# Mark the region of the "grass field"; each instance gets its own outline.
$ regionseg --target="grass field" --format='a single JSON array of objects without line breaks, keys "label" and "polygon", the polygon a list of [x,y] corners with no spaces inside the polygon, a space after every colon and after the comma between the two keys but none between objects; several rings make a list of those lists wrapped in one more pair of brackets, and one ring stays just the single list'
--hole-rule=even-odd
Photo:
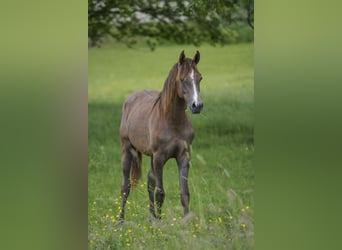
[{"label": "grass field", "polygon": [[[88,97],[89,126],[88,200],[88,229],[89,249],[253,249],[254,241],[253,211],[254,171],[252,163],[254,152],[253,130],[254,126],[254,44],[244,44],[221,47],[213,47],[204,45],[199,48],[172,45],[158,47],[153,53],[144,47],[129,49],[124,46],[116,44],[89,50]],[[146,177],[150,162],[148,157],[143,157],[143,177],[137,188],[130,194],[126,208],[126,221],[121,229],[117,223],[120,203],[120,190],[122,177],[121,168],[121,151],[119,137],[119,127],[122,103],[130,93],[143,89],[161,89],[169,71],[178,58],[182,48],[188,57],[193,57],[197,48],[201,53],[201,60],[198,67],[203,77],[201,84],[201,96],[204,103],[204,109],[200,115],[190,115],[196,134],[192,147],[192,156],[189,177],[189,185],[191,198],[190,207],[191,214],[187,220],[182,220],[182,208],[179,197],[178,169],[174,160],[169,160],[164,169],[164,186],[166,194],[161,221],[151,223],[149,215]]]}]

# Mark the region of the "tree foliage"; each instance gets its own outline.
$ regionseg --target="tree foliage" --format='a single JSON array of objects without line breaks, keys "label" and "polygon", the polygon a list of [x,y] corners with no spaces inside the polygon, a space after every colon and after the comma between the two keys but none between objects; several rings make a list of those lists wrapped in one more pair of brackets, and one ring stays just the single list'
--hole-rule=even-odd
[{"label": "tree foliage", "polygon": [[243,23],[248,24],[253,28],[254,16],[254,1],[246,0],[207,0],[183,1],[179,0],[173,1],[142,0],[138,1],[131,0],[125,1],[121,0],[88,0],[88,35],[93,44],[99,44],[102,38],[109,35],[115,39],[123,42],[130,46],[136,42],[137,37],[144,37],[147,43],[152,49],[163,40],[167,40],[172,42],[199,45],[203,42],[226,44],[234,40],[235,32],[231,27],[232,23]]}]

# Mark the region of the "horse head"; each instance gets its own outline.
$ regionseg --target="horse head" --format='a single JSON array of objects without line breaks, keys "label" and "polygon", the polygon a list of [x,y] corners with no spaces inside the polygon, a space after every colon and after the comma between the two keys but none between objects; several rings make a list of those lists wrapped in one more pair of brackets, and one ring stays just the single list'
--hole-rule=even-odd
[{"label": "horse head", "polygon": [[197,64],[199,63],[200,59],[200,54],[198,50],[193,59],[186,58],[183,50],[180,55],[178,63],[178,96],[184,99],[191,111],[195,114],[200,113],[203,108],[203,103],[200,97],[200,82],[203,78],[197,68]]}]

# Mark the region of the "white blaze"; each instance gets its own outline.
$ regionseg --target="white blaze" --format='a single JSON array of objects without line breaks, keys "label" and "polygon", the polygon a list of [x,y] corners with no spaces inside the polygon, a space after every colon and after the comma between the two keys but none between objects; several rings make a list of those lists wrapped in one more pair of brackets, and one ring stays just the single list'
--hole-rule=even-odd
[{"label": "white blaze", "polygon": [[198,94],[195,82],[194,75],[194,71],[193,69],[190,75],[191,80],[193,88],[193,99],[196,106],[198,105]]}]

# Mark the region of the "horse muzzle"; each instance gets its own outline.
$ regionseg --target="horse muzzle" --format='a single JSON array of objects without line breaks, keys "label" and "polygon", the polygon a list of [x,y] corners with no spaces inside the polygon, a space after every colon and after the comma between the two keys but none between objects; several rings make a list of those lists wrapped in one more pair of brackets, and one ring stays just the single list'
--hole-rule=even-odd
[{"label": "horse muzzle", "polygon": [[191,110],[193,114],[197,114],[200,113],[203,108],[204,105],[203,102],[199,102],[197,103],[193,102],[190,106],[190,110]]}]

